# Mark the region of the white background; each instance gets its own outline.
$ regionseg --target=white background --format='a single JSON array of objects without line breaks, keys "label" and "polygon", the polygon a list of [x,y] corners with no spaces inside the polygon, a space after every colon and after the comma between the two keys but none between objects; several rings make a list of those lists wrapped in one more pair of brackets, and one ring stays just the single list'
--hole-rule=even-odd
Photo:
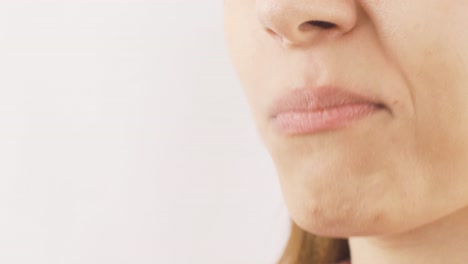
[{"label": "white background", "polygon": [[289,224],[273,165],[256,132],[240,87],[225,50],[222,28],[222,1],[140,0],[13,0],[0,2],[0,263],[88,264],[203,263],[224,264],[273,263],[280,254],[287,236]]}]

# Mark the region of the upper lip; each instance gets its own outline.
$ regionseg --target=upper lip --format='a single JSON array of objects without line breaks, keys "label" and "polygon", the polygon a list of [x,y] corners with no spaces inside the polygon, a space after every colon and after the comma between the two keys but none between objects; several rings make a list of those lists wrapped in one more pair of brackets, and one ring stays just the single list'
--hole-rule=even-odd
[{"label": "upper lip", "polygon": [[318,111],[323,109],[337,107],[342,105],[355,104],[375,104],[376,106],[383,107],[383,104],[381,103],[375,98],[354,92],[345,90],[334,86],[321,86],[317,87],[303,87],[294,89],[286,94],[277,98],[273,103],[269,112],[271,117],[275,117],[281,113],[294,112],[305,112]]}]

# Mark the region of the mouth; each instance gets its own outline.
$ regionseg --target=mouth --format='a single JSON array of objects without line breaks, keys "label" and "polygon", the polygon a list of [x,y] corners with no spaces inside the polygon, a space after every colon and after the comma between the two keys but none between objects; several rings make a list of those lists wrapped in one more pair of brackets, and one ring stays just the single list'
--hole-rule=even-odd
[{"label": "mouth", "polygon": [[292,135],[311,134],[344,128],[379,111],[387,109],[385,105],[380,102],[375,98],[359,94],[334,87],[308,87],[296,89],[277,99],[270,109],[270,116],[274,126],[281,134]]}]

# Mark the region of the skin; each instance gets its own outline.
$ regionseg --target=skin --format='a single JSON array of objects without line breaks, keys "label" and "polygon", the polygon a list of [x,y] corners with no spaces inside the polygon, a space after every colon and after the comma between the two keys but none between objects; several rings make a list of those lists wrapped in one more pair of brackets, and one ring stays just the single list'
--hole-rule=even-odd
[{"label": "skin", "polygon": [[[303,229],[321,236],[349,238],[353,264],[380,263],[466,263],[468,256],[468,32],[468,1],[448,0],[241,0],[224,0],[224,28],[229,53],[247,98],[260,135],[276,166],[284,198],[292,219]],[[347,127],[304,135],[287,135],[279,133],[272,124],[268,111],[274,101],[286,91],[305,85],[333,85],[378,98],[387,108]],[[334,27],[328,29],[305,23],[315,20],[333,23]]]}]

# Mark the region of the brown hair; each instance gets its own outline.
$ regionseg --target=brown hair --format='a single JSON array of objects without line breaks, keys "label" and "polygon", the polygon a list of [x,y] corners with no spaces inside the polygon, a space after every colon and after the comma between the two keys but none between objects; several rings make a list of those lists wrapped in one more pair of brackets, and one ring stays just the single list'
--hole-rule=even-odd
[{"label": "brown hair", "polygon": [[347,239],[340,239],[320,237],[307,232],[299,227],[291,220],[291,229],[290,236],[282,256],[281,257],[277,264],[335,264],[341,261],[350,259],[350,251]]}]

